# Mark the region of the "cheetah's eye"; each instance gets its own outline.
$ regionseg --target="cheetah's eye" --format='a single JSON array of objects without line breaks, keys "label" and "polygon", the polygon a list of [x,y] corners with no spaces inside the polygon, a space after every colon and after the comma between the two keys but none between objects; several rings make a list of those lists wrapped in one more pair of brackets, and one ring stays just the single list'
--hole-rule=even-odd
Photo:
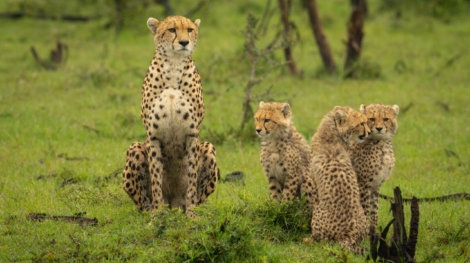
[{"label": "cheetah's eye", "polygon": [[375,118],[369,118],[369,121],[374,122],[375,122]]},{"label": "cheetah's eye", "polygon": [[385,118],[383,119],[385,123],[386,122],[390,119],[388,118]]},{"label": "cheetah's eye", "polygon": [[264,122],[267,123],[271,120],[269,119],[265,119]]},{"label": "cheetah's eye", "polygon": [[188,28],[188,33],[191,33],[193,30],[193,28]]},{"label": "cheetah's eye", "polygon": [[172,33],[175,33],[176,32],[175,28],[169,28],[168,31]]}]

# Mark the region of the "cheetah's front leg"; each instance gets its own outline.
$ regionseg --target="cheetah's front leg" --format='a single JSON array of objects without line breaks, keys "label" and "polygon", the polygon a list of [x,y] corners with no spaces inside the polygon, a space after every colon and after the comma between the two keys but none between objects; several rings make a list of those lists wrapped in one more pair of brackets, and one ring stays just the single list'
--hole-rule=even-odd
[{"label": "cheetah's front leg", "polygon": [[204,202],[207,197],[214,192],[217,185],[218,180],[219,176],[219,170],[217,166],[216,157],[216,151],[214,146],[210,143],[206,142],[202,142],[201,145],[200,156],[201,160],[200,167],[200,171],[198,175],[198,204]]},{"label": "cheetah's front leg", "polygon": [[188,187],[186,193],[186,215],[190,217],[194,217],[194,207],[198,204],[197,191],[197,178],[199,170],[199,163],[200,149],[199,140],[197,135],[191,136],[186,136],[186,151],[188,163],[188,169],[187,173],[188,179]]},{"label": "cheetah's front leg", "polygon": [[278,180],[273,176],[270,176],[268,179],[268,184],[271,198],[280,202],[282,198],[282,187]]},{"label": "cheetah's front leg", "polygon": [[304,174],[301,185],[301,193],[305,193],[306,202],[306,206],[310,212],[312,212],[314,208],[316,203],[318,203],[318,196],[317,191],[312,178],[306,173],[304,173]]},{"label": "cheetah's front leg", "polygon": [[157,139],[150,141],[146,141],[146,148],[148,156],[149,164],[150,177],[152,193],[152,209],[156,209],[160,206],[164,204],[163,196],[162,191],[162,174],[163,170],[162,153],[162,147],[161,142]]},{"label": "cheetah's front leg", "polygon": [[284,184],[283,193],[283,200],[287,201],[291,201],[292,200],[296,197],[300,195],[300,189],[299,187],[301,182],[299,180],[301,177],[299,169],[299,164],[297,160],[296,156],[294,156],[294,159],[283,167],[283,171],[288,173],[287,174],[286,179]]},{"label": "cheetah's front leg", "polygon": [[148,164],[147,153],[144,144],[135,141],[129,148],[127,152],[126,165],[123,174],[123,183],[124,189],[140,211],[151,209],[152,198],[150,188],[150,174],[148,168]]},{"label": "cheetah's front leg", "polygon": [[377,191],[372,191],[370,195],[370,226],[374,228],[372,229],[376,229],[377,228],[378,218],[378,212],[379,192]]}]

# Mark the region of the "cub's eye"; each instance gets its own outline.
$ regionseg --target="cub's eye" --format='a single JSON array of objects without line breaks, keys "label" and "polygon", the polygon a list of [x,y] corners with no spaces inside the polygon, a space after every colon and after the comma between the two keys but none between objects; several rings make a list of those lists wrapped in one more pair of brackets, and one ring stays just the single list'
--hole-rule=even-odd
[{"label": "cub's eye", "polygon": [[366,124],[363,122],[362,121],[361,126],[364,126]]},{"label": "cub's eye", "polygon": [[175,28],[169,28],[168,31],[172,33],[175,33],[176,32]]},{"label": "cub's eye", "polygon": [[190,33],[194,30],[192,28],[188,28],[188,32]]},{"label": "cub's eye", "polygon": [[388,118],[385,118],[383,119],[385,123],[386,122],[390,119]]},{"label": "cub's eye", "polygon": [[369,118],[369,121],[374,122],[375,122],[375,118]]},{"label": "cub's eye", "polygon": [[265,119],[264,122],[267,123],[271,120],[269,119]]}]

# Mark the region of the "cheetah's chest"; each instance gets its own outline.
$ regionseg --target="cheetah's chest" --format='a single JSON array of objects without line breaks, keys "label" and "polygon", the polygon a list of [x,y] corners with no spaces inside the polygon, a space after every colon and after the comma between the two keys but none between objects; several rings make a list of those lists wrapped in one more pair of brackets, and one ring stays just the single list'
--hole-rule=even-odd
[{"label": "cheetah's chest", "polygon": [[372,181],[371,185],[373,189],[377,189],[381,186],[383,182],[387,180],[390,175],[392,169],[394,165],[394,159],[393,150],[391,149],[391,145],[384,141],[380,141],[377,143],[372,143],[366,147],[362,151],[362,157],[365,167],[363,167],[362,175],[371,178],[372,176]]},{"label": "cheetah's chest", "polygon": [[198,134],[198,126],[203,116],[202,95],[200,83],[195,80],[199,79],[194,64],[190,63],[176,65],[176,63],[167,63],[159,64],[160,58],[156,58],[152,62],[147,75],[143,89],[142,106],[142,116],[147,132],[147,136],[150,141],[160,141],[167,149],[169,153],[173,153],[179,155],[184,148],[184,144],[188,135]]},{"label": "cheetah's chest", "polygon": [[291,151],[284,143],[281,145],[278,143],[273,142],[269,143],[266,143],[263,148],[261,157],[263,165],[267,171],[268,176],[273,176],[277,178],[277,180],[283,182],[287,176],[288,168],[291,162],[291,156],[289,155]]},{"label": "cheetah's chest", "polygon": [[190,133],[195,126],[193,112],[191,107],[184,95],[180,90],[170,89],[165,89],[152,105],[152,111],[153,115],[149,129],[150,132],[156,136],[163,139],[168,142],[175,142],[184,141],[186,135]]},{"label": "cheetah's chest", "polygon": [[372,185],[372,187],[378,189],[382,184],[384,182],[388,179],[394,166],[394,156],[393,151],[392,149],[385,146],[382,149],[381,169],[378,173],[378,176],[374,178]]}]

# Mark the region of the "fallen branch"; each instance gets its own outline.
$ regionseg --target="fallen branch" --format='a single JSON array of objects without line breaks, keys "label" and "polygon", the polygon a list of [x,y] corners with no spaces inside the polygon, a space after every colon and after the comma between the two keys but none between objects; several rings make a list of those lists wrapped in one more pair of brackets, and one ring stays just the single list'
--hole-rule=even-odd
[{"label": "fallen branch", "polygon": [[56,46],[56,48],[51,50],[49,59],[41,59],[38,54],[34,46],[30,47],[31,52],[36,63],[42,67],[47,70],[56,70],[61,64],[65,64],[68,54],[68,46],[65,44],[59,41],[57,41]]},{"label": "fallen branch", "polygon": [[87,157],[79,157],[81,156],[73,157],[69,157],[66,153],[62,153],[57,155],[58,158],[62,158],[68,161],[77,161],[88,160],[86,161],[91,160]]},{"label": "fallen branch", "polygon": [[57,177],[57,174],[49,174],[45,175],[39,175],[36,179],[36,180],[40,180],[44,179],[43,180],[51,178]]},{"label": "fallen branch", "polygon": [[97,135],[101,135],[101,131],[89,125],[81,123],[77,121],[75,121],[75,123],[90,131],[92,131],[96,133]]},{"label": "fallen branch", "polygon": [[444,70],[452,66],[454,63],[456,61],[462,57],[462,54],[460,53],[457,54],[447,60],[445,64],[438,70],[437,70],[433,76],[435,78],[439,76]]},{"label": "fallen branch", "polygon": [[234,171],[231,173],[226,175],[225,177],[226,178],[220,181],[224,183],[227,182],[242,182],[244,185],[244,173],[241,171]]},{"label": "fallen branch", "polygon": [[[439,202],[447,201],[470,200],[470,194],[466,193],[454,193],[456,194],[451,194],[437,197],[423,198],[417,198],[418,203],[419,202],[428,202],[441,201]],[[393,201],[396,200],[392,197],[387,196],[379,193],[379,197],[389,201]],[[412,202],[412,199],[407,198],[403,198],[401,202],[408,203]]]},{"label": "fallen branch", "polygon": [[75,223],[81,226],[94,226],[98,224],[98,221],[95,216],[95,218],[90,218],[82,217],[81,215],[73,216],[51,216],[44,213],[29,213],[28,218],[33,221],[37,221],[42,222],[46,220],[63,221],[70,223]]},{"label": "fallen branch", "polygon": [[100,16],[90,17],[85,16],[69,15],[60,15],[58,16],[42,14],[34,15],[30,14],[26,12],[9,12],[7,13],[0,13],[0,18],[17,19],[23,18],[24,17],[28,17],[38,19],[44,19],[57,20],[57,19],[65,21],[74,22],[87,22],[87,21],[96,19],[100,18]]}]

